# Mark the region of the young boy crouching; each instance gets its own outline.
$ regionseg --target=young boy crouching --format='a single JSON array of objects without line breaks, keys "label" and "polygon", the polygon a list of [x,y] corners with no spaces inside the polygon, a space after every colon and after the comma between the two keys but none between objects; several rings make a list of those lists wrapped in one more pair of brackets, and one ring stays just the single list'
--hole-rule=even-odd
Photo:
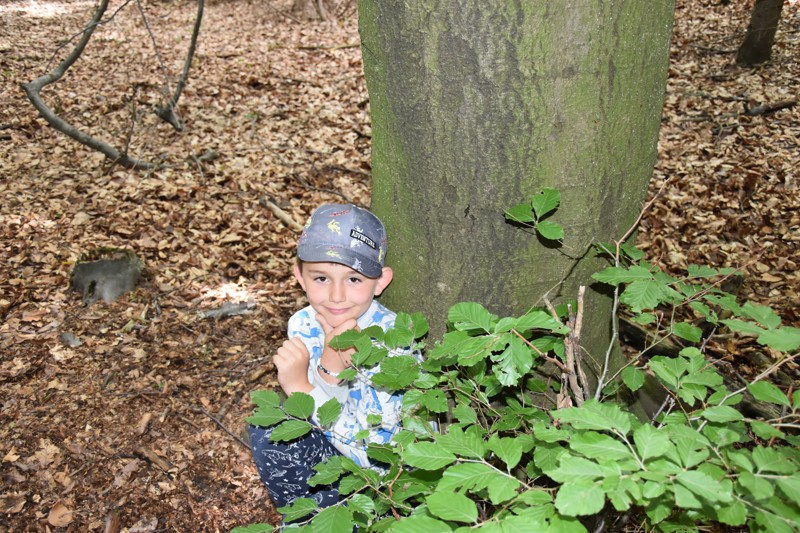
[{"label": "young boy crouching", "polygon": [[[294,275],[306,295],[310,305],[294,314],[288,322],[288,337],[273,358],[278,374],[278,382],[285,393],[303,392],[312,396],[317,408],[333,397],[342,405],[340,416],[327,431],[312,430],[307,436],[295,441],[275,443],[270,440],[271,428],[250,426],[250,440],[256,466],[275,506],[282,507],[301,497],[314,499],[321,508],[337,503],[339,496],[336,487],[309,487],[307,482],[315,473],[312,467],[335,455],[344,455],[363,467],[372,467],[365,451],[369,443],[388,444],[399,429],[402,394],[375,387],[368,378],[380,369],[363,369],[354,379],[347,381],[338,378],[338,374],[350,366],[353,350],[337,351],[329,346],[330,340],[350,329],[360,330],[377,325],[385,331],[394,326],[395,314],[374,300],[392,281],[394,271],[385,264],[387,246],[386,231],[381,221],[370,212],[356,205],[322,205],[311,216],[298,242],[297,261],[293,269]],[[379,428],[367,421],[368,415],[379,415],[382,421]],[[356,439],[356,435],[364,430],[370,431],[367,439]]]}]

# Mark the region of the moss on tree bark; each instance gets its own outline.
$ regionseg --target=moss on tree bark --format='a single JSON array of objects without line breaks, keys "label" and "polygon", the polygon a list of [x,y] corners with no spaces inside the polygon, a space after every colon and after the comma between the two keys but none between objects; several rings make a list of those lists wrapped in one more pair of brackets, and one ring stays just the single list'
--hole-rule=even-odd
[{"label": "moss on tree bark", "polygon": [[[360,31],[373,128],[373,209],[385,220],[390,238],[389,261],[397,273],[384,298],[396,310],[423,311],[432,323],[434,334],[442,332],[447,309],[458,301],[478,301],[497,314],[518,314],[548,298],[555,302],[576,298],[578,285],[591,285],[590,275],[601,266],[591,251],[591,244],[620,237],[635,220],[641,209],[653,168],[665,86],[674,3],[587,0],[580,2],[458,2],[359,0]],[[542,242],[532,233],[506,223],[503,210],[530,198],[545,187],[560,189],[563,203],[553,219],[565,226],[567,235],[561,247]],[[609,341],[611,317],[609,295],[590,290],[587,295],[584,344],[593,359],[601,358]]]}]

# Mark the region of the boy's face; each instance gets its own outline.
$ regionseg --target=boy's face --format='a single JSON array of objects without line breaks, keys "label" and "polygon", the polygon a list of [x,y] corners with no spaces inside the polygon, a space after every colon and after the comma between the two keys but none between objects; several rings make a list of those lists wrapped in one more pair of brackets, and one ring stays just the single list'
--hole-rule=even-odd
[{"label": "boy's face", "polygon": [[296,263],[294,267],[294,275],[305,292],[311,306],[325,318],[329,325],[335,328],[351,318],[357,320],[370,306],[374,297],[381,294],[391,281],[393,276],[392,268],[384,267],[380,278],[369,278],[347,266],[336,263],[308,262],[301,266]]}]

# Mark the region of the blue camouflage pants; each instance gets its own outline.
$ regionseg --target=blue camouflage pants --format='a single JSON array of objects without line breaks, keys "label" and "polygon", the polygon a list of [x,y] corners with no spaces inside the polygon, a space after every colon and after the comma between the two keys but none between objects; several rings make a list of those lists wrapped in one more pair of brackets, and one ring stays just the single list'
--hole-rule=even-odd
[{"label": "blue camouflage pants", "polygon": [[255,463],[262,481],[268,489],[269,495],[276,508],[291,504],[297,498],[311,498],[322,508],[337,504],[339,497],[337,486],[323,486],[309,487],[308,480],[316,473],[312,468],[332,456],[341,455],[321,432],[315,429],[302,438],[287,442],[272,442],[270,438],[273,428],[249,425],[249,430],[251,447]]}]

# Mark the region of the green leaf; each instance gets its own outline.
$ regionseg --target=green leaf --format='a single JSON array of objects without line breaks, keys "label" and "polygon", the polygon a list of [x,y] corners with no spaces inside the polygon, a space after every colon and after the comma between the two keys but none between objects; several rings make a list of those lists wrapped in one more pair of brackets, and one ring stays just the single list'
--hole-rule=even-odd
[{"label": "green leaf", "polygon": [[269,524],[261,523],[256,524],[250,524],[246,526],[242,526],[231,529],[231,533],[272,533],[275,527]]},{"label": "green leaf", "polygon": [[746,507],[739,501],[735,501],[730,504],[716,508],[716,513],[718,521],[721,523],[733,526],[740,526],[745,524],[747,516]]},{"label": "green leaf", "polygon": [[640,389],[645,383],[645,373],[639,368],[632,366],[627,366],[622,370],[621,375],[622,380],[631,392],[634,392]]},{"label": "green leaf", "polygon": [[531,223],[535,220],[532,214],[532,208],[530,204],[522,203],[523,204],[518,204],[505,211],[505,218],[514,222],[525,223]]},{"label": "green leaf", "polygon": [[760,344],[765,345],[780,351],[787,352],[791,352],[800,348],[800,328],[790,327],[783,327],[778,329],[766,331],[760,334],[757,340]]},{"label": "green leaf", "polygon": [[445,522],[423,515],[414,515],[395,522],[390,526],[389,532],[393,533],[452,533],[453,529]]},{"label": "green leaf", "polygon": [[[603,465],[591,460],[582,457],[578,457],[570,455],[561,455],[558,468],[552,470],[543,468],[548,477],[558,482],[566,482],[578,479],[584,479],[589,480],[607,477],[610,475],[618,475],[621,471],[619,467],[610,463]],[[537,447],[536,453],[542,447]]]},{"label": "green leaf", "polygon": [[672,325],[671,332],[675,335],[688,341],[697,343],[701,341],[702,337],[702,330],[699,328],[687,322],[680,322]]},{"label": "green leaf", "polygon": [[441,389],[433,389],[424,392],[419,402],[431,412],[436,413],[447,413],[449,406],[447,397]]},{"label": "green leaf", "polygon": [[537,219],[540,219],[557,208],[560,202],[560,193],[558,190],[551,188],[544,188],[541,193],[532,196],[531,201],[531,206]]},{"label": "green leaf", "polygon": [[375,503],[371,498],[363,494],[354,494],[349,499],[347,505],[351,511],[358,512],[369,515],[375,512]]},{"label": "green leaf", "polygon": [[757,400],[790,407],[790,402],[786,394],[781,391],[777,386],[767,381],[760,381],[747,385],[747,389]]},{"label": "green leaf", "polygon": [[322,405],[317,411],[317,415],[320,425],[327,426],[335,421],[341,413],[341,405],[336,398],[331,398]]},{"label": "green leaf", "polygon": [[549,412],[552,417],[567,422],[576,429],[603,430],[617,430],[624,434],[629,433],[631,426],[631,415],[622,411],[618,405],[602,403],[594,400],[588,400],[582,406],[563,409]]},{"label": "green leaf", "polygon": [[544,239],[553,240],[564,240],[564,228],[559,224],[548,220],[544,220],[537,223],[535,227],[536,232]]},{"label": "green leaf", "polygon": [[569,441],[570,448],[583,455],[590,458],[601,459],[605,459],[611,461],[616,461],[633,458],[630,450],[621,442],[607,435],[592,431],[588,431],[575,434]]},{"label": "green leaf", "polygon": [[666,432],[660,430],[648,424],[645,424],[636,429],[633,434],[635,446],[641,458],[645,460],[663,455],[669,450],[672,445]]},{"label": "green leaf", "polygon": [[391,349],[402,348],[408,348],[413,344],[414,338],[413,332],[408,329],[403,328],[399,328],[395,326],[395,327],[387,331],[384,337],[384,342],[387,348]]},{"label": "green leaf", "polygon": [[605,494],[601,488],[595,483],[587,480],[577,480],[575,481],[568,481],[561,486],[556,497],[555,506],[561,514],[568,516],[583,516],[597,513],[603,508],[605,501]]},{"label": "green leaf", "polygon": [[798,468],[797,464],[791,460],[787,453],[783,453],[783,449],[770,448],[758,446],[752,450],[752,457],[758,472],[773,472],[783,474],[792,474],[796,472]]},{"label": "green leaf", "polygon": [[456,460],[456,456],[441,446],[430,442],[421,442],[411,444],[401,453],[403,460],[411,466],[425,470],[435,470],[441,468],[450,464]]},{"label": "green leaf", "polygon": [[353,527],[353,516],[351,511],[346,507],[339,505],[334,505],[324,509],[317,514],[312,521],[314,533],[352,533]]},{"label": "green leaf", "polygon": [[493,315],[480,304],[472,302],[460,302],[451,307],[448,313],[448,321],[452,323],[456,329],[461,331],[476,330],[482,330],[487,333],[493,331],[493,324],[497,320],[497,316]]},{"label": "green leaf", "polygon": [[680,379],[686,372],[688,368],[688,363],[685,359],[677,357],[673,357],[655,356],[648,362],[648,366],[655,374],[657,378],[676,389]]},{"label": "green leaf", "polygon": [[766,331],[754,324],[737,319],[726,319],[721,321],[725,325],[732,331],[739,333],[753,335],[759,335]]},{"label": "green leaf", "polygon": [[395,464],[398,462],[399,458],[394,447],[392,446],[370,443],[367,448],[367,454],[371,459],[388,464]]},{"label": "green leaf", "polygon": [[326,461],[314,465],[314,471],[316,472],[308,482],[310,486],[330,485],[331,484],[338,480],[343,471],[341,457],[336,456],[330,458]]},{"label": "green leaf", "polygon": [[301,392],[295,392],[286,399],[284,403],[284,408],[287,414],[299,418],[310,418],[314,410],[314,400],[309,394]]},{"label": "green leaf", "polygon": [[337,350],[344,350],[355,346],[357,341],[363,337],[362,333],[354,329],[343,332],[338,335],[329,342],[329,346],[330,346]]},{"label": "green leaf", "polygon": [[624,283],[628,283],[639,280],[649,281],[653,279],[653,274],[645,267],[634,265],[628,269],[617,267],[609,267],[590,276],[597,281],[615,286]]},{"label": "green leaf", "polygon": [[561,332],[566,332],[565,326],[557,320],[548,312],[541,309],[534,309],[517,319],[514,327],[517,331],[522,332],[535,329],[540,329]]},{"label": "green leaf", "polygon": [[768,512],[757,511],[755,514],[756,521],[760,528],[753,528],[754,531],[773,533],[796,533],[800,527],[800,521],[796,520],[793,521],[787,517],[781,515]]},{"label": "green leaf", "polygon": [[495,505],[498,505],[516,497],[521,484],[516,478],[502,475],[494,475],[488,485],[489,500]]},{"label": "green leaf", "polygon": [[266,427],[274,425],[286,420],[287,416],[279,407],[261,407],[251,416],[245,419],[248,423],[258,426]]},{"label": "green leaf", "polygon": [[701,412],[700,415],[711,422],[724,423],[742,420],[744,418],[742,414],[734,408],[727,406],[714,406],[706,409]]},{"label": "green leaf", "polygon": [[754,320],[755,321],[768,329],[775,329],[780,325],[781,321],[780,317],[769,307],[755,304],[751,302],[746,302],[741,309],[743,315]]},{"label": "green leaf", "polygon": [[640,312],[645,309],[654,309],[663,301],[665,293],[665,288],[663,282],[652,280],[638,280],[630,283],[625,289],[620,298],[621,302],[631,307],[634,312]]},{"label": "green leaf", "polygon": [[250,396],[252,402],[260,407],[280,407],[280,397],[275,391],[269,390],[257,390],[255,391],[251,391]]},{"label": "green leaf", "polygon": [[380,372],[372,376],[373,383],[395,390],[407,387],[417,379],[420,370],[418,362],[415,357],[407,355],[396,355],[383,360],[380,367]]},{"label": "green leaf", "polygon": [[456,426],[451,426],[446,434],[441,434],[436,436],[436,442],[450,452],[463,457],[478,459],[482,459],[486,453],[486,445],[480,436],[471,431],[466,432]]},{"label": "green leaf", "polygon": [[438,385],[439,381],[438,377],[433,374],[421,373],[415,381],[414,380],[413,386],[420,389],[430,389]]},{"label": "green leaf", "polygon": [[508,437],[499,437],[495,434],[490,439],[488,443],[489,449],[506,464],[508,470],[513,469],[520,461],[522,454],[522,446],[516,438]]},{"label": "green leaf", "polygon": [[777,482],[779,487],[784,494],[788,497],[790,501],[796,502],[800,502],[800,474],[795,473],[794,476],[779,478]]},{"label": "green leaf", "polygon": [[475,423],[478,421],[477,412],[473,408],[466,404],[458,404],[453,410],[453,414],[459,422],[464,423]]},{"label": "green leaf", "polygon": [[313,499],[307,498],[296,498],[290,505],[278,508],[277,511],[284,515],[284,519],[287,523],[304,517],[314,512],[317,508],[317,504]]},{"label": "green leaf", "polygon": [[483,463],[462,463],[450,467],[445,470],[440,481],[436,486],[435,491],[451,492],[456,491],[478,491],[486,488],[491,480],[498,475],[497,471]]},{"label": "green leaf", "polygon": [[338,378],[344,381],[349,381],[353,379],[358,375],[358,371],[352,367],[348,367],[342,371],[337,374]]},{"label": "green leaf", "polygon": [[533,356],[530,350],[519,337],[506,334],[508,337],[508,346],[501,354],[492,357],[492,360],[499,365],[495,368],[495,375],[502,385],[507,386],[512,386],[516,385],[521,377],[529,372],[533,365]]},{"label": "green leaf", "polygon": [[270,436],[270,439],[276,442],[292,440],[308,433],[313,428],[309,422],[301,420],[288,420],[274,428]]},{"label": "green leaf", "polygon": [[460,493],[435,492],[426,498],[429,510],[432,514],[444,520],[472,523],[476,522],[478,518],[478,509],[474,502],[464,495]]},{"label": "green leaf", "polygon": [[737,482],[748,491],[753,498],[757,500],[765,500],[772,497],[775,489],[772,481],[745,471],[746,472],[740,472]]},{"label": "green leaf", "polygon": [[719,502],[726,503],[732,501],[733,498],[730,490],[724,490],[722,485],[717,481],[705,473],[698,471],[685,471],[677,474],[675,478],[677,482],[689,490],[693,493],[709,502]]}]

